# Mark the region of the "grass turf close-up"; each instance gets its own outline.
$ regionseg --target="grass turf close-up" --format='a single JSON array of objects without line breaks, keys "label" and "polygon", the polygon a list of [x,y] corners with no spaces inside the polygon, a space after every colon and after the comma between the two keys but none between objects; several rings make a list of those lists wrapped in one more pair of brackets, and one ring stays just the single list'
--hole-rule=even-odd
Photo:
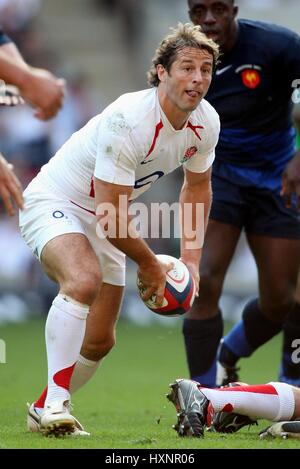
[{"label": "grass turf close-up", "polygon": [[[6,363],[1,364],[0,401],[1,428],[0,435],[0,448],[63,448],[150,449],[154,450],[162,448],[184,449],[245,448],[299,448],[300,440],[282,439],[259,440],[259,431],[269,424],[265,421],[260,421],[258,426],[243,429],[234,435],[206,433],[204,438],[180,438],[171,428],[177,419],[175,409],[165,396],[168,391],[168,384],[178,377],[188,377],[180,321],[173,327],[158,325],[142,328],[124,320],[119,322],[117,334],[117,345],[104,361],[93,379],[73,396],[74,414],[90,433],[90,437],[83,438],[77,437],[47,438],[39,434],[28,433],[26,429],[26,402],[31,402],[38,397],[46,382],[46,362],[44,340],[44,320],[33,320],[23,324],[2,326],[0,337],[6,344]],[[248,359],[240,362],[241,367],[240,380],[254,384],[276,380],[280,353],[281,337],[277,336]]]}]

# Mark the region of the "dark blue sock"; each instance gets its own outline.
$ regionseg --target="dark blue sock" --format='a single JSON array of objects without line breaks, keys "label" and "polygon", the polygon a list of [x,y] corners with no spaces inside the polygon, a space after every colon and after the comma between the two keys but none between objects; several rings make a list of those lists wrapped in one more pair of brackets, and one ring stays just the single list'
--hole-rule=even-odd
[{"label": "dark blue sock", "polygon": [[204,386],[209,387],[215,387],[216,375],[216,355],[218,346],[223,333],[223,321],[220,311],[218,315],[210,319],[201,320],[189,319],[184,319],[183,330],[187,357],[191,380],[192,379],[199,382]]},{"label": "dark blue sock", "polygon": [[229,366],[234,366],[240,357],[248,357],[259,347],[281,331],[282,327],[282,324],[276,323],[268,319],[260,310],[257,299],[249,301],[244,309],[242,318],[225,337],[217,358],[220,362]]},{"label": "dark blue sock", "polygon": [[231,330],[224,338],[219,351],[218,359],[221,363],[230,367],[234,366],[240,357],[247,357],[251,355],[253,351],[253,349],[250,345],[246,337],[244,324],[244,320],[240,320]]}]

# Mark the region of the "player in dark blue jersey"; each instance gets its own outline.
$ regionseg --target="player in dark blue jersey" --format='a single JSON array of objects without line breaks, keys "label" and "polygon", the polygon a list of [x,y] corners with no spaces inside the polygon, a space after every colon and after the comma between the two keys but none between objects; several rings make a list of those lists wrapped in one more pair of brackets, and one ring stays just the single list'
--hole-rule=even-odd
[{"label": "player in dark blue jersey", "polygon": [[295,171],[300,162],[300,151],[296,155],[295,142],[295,131],[291,121],[292,103],[291,98],[293,81],[300,78],[300,39],[296,34],[282,27],[257,21],[236,20],[238,9],[233,0],[188,0],[190,17],[193,22],[202,26],[205,33],[219,44],[223,53],[217,69],[207,98],[219,113],[221,121],[221,132],[213,170],[213,201],[200,269],[201,282],[199,295],[185,321],[183,329],[191,378],[211,388],[215,385],[217,364],[216,355],[219,343],[223,333],[223,326],[219,303],[225,276],[243,228],[258,268],[259,280],[259,298],[249,302],[244,309],[242,319],[224,339],[218,353],[219,385],[224,381],[236,381],[236,364],[239,358],[249,356],[260,346],[284,328],[284,341],[280,374],[280,380],[300,385],[300,365],[292,362],[293,340],[300,337],[300,304],[294,300],[300,257],[300,223],[297,208],[289,203],[291,186],[282,186],[282,175],[285,170],[289,181],[296,178]]}]

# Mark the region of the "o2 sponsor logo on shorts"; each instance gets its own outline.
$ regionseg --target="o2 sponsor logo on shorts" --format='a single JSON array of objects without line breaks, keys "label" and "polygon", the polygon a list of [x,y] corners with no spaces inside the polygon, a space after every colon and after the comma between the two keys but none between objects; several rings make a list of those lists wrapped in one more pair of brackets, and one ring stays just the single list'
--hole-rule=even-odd
[{"label": "o2 sponsor logo on shorts", "polygon": [[52,216],[57,219],[65,217],[64,213],[62,211],[58,210],[54,211],[54,213],[53,211]]}]

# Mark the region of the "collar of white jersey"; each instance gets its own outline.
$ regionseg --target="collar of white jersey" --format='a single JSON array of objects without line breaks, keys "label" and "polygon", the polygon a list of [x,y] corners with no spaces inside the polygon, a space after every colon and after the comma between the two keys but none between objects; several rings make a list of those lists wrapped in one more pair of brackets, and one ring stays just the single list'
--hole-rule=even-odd
[{"label": "collar of white jersey", "polygon": [[171,132],[176,133],[183,131],[187,127],[191,114],[190,114],[182,128],[178,130],[174,129],[174,128],[168,119],[161,106],[158,97],[158,91],[156,94],[157,103],[160,115],[163,125],[164,129]]}]

